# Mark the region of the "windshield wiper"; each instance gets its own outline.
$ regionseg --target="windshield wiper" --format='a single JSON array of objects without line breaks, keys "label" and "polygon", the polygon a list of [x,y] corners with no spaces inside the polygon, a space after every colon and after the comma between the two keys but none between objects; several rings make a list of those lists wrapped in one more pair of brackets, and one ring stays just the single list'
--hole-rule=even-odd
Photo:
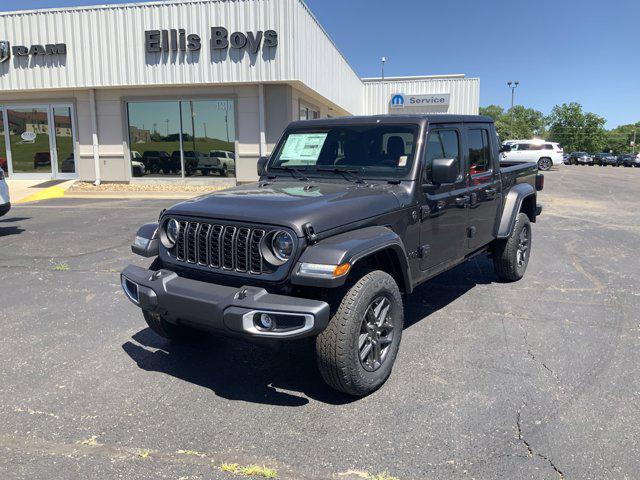
[{"label": "windshield wiper", "polygon": [[283,170],[288,172],[292,174],[293,177],[303,181],[309,181],[309,178],[300,170],[294,167],[281,165],[282,166],[275,167],[271,167],[270,171],[271,170]]},{"label": "windshield wiper", "polygon": [[325,168],[321,167],[317,167],[315,170],[325,172],[331,172],[343,175],[344,178],[357,184],[362,184],[366,183],[365,180],[355,174],[359,171],[357,170],[342,169],[337,167],[331,167]]}]

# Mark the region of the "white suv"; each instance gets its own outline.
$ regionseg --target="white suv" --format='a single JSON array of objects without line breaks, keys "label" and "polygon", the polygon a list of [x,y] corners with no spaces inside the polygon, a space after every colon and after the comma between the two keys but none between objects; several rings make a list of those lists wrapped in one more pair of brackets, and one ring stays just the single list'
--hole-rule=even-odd
[{"label": "white suv", "polygon": [[4,215],[9,211],[11,206],[10,202],[9,191],[8,186],[5,180],[4,172],[0,166],[0,216]]},{"label": "white suv", "polygon": [[552,166],[563,165],[563,158],[564,150],[558,143],[543,141],[545,140],[511,140],[503,142],[503,145],[509,145],[511,150],[503,153],[501,160],[512,162],[537,162],[539,170],[545,171],[549,170]]}]

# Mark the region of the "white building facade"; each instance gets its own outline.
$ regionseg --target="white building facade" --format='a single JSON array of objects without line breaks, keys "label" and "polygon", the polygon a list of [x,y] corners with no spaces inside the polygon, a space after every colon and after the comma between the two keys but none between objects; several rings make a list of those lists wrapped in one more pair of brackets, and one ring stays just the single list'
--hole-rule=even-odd
[{"label": "white building facade", "polygon": [[458,75],[372,79],[360,79],[302,0],[196,0],[0,13],[0,165],[12,178],[78,178],[83,180],[120,181],[182,180],[207,182],[255,180],[257,158],[270,153],[285,126],[293,120],[364,114],[430,112],[477,115],[479,105],[479,80]]}]

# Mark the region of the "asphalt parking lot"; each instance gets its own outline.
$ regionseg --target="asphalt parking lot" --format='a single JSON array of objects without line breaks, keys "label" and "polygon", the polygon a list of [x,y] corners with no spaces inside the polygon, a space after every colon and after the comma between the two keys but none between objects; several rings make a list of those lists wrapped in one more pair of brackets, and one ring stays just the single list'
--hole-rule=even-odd
[{"label": "asphalt parking lot", "polygon": [[265,464],[277,470],[281,479],[357,479],[384,472],[401,479],[491,478],[530,479],[635,479],[640,471],[640,208],[640,169],[568,167],[546,173],[546,190],[539,196],[546,209],[533,231],[534,250],[526,277],[516,284],[499,284],[487,259],[476,259],[434,279],[406,299],[406,328],[393,375],[383,388],[367,398],[355,400],[327,390],[316,369],[312,354],[304,343],[273,350],[228,340],[205,338],[191,346],[175,346],[150,333],[136,308],[121,294],[118,273],[128,263],[148,264],[130,254],[129,245],[138,225],[152,220],[172,201],[60,199],[15,207],[0,225],[0,479],[228,479],[216,466],[226,462]]}]

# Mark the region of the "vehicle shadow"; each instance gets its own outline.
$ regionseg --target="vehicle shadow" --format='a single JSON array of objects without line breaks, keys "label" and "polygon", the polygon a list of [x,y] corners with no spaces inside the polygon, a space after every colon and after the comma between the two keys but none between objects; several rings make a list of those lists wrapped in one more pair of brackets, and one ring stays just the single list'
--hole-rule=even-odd
[{"label": "vehicle shadow", "polygon": [[[289,342],[271,346],[256,344],[230,338],[222,338],[204,335],[188,344],[171,342],[158,336],[146,327],[132,336],[132,340],[124,343],[121,347],[142,370],[162,373],[208,389],[224,399],[288,407],[299,407],[308,404],[310,399],[333,405],[341,405],[353,402],[359,399],[331,390],[323,381],[316,365],[312,340]],[[439,276],[415,290],[413,294],[405,297],[405,330],[457,299],[479,284],[497,281],[489,261],[479,257]]]}]

